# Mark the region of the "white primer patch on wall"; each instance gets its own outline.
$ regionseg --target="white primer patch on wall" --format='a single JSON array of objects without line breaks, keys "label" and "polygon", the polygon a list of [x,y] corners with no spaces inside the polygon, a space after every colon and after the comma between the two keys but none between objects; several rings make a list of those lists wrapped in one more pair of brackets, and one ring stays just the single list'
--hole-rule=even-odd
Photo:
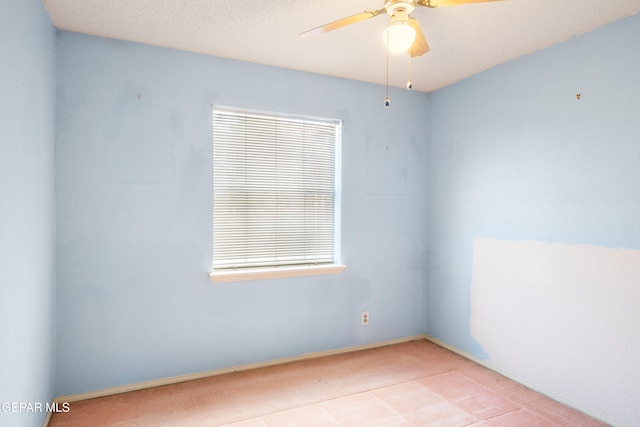
[{"label": "white primer patch on wall", "polygon": [[635,425],[640,418],[640,371],[637,367],[640,353],[640,250],[614,249],[588,245],[551,244],[537,241],[513,241],[475,238],[471,298],[471,333],[488,355],[490,364],[540,387],[594,414],[623,425]]}]

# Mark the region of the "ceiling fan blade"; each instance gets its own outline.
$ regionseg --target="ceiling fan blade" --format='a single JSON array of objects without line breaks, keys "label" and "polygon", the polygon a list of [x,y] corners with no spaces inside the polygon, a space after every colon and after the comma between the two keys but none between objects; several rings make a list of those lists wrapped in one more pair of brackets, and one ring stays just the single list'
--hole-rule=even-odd
[{"label": "ceiling fan blade", "polygon": [[382,13],[386,13],[386,9],[382,9],[378,10],[374,10],[366,11],[338,20],[316,28],[306,31],[300,34],[302,36],[307,36],[313,34],[319,34],[324,33],[335,30],[342,27],[362,21],[367,19],[372,18]]},{"label": "ceiling fan blade", "polygon": [[458,6],[467,4],[488,2],[504,1],[502,0],[418,0],[416,2],[416,6],[430,7],[431,8],[441,7]]},{"label": "ceiling fan blade", "polygon": [[430,50],[426,40],[422,31],[416,18],[410,17],[408,22],[411,27],[415,30],[416,34],[415,39],[413,43],[409,49],[409,55],[412,57],[420,56],[426,53]]}]

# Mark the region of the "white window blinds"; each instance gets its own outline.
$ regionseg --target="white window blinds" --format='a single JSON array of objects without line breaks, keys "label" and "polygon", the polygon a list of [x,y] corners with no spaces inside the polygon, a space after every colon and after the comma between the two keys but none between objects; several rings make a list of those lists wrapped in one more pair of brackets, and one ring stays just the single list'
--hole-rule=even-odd
[{"label": "white window blinds", "polygon": [[213,270],[244,268],[308,265],[334,263],[334,229],[336,186],[335,150],[340,122],[226,109],[215,107],[213,113],[214,177],[213,248]]}]

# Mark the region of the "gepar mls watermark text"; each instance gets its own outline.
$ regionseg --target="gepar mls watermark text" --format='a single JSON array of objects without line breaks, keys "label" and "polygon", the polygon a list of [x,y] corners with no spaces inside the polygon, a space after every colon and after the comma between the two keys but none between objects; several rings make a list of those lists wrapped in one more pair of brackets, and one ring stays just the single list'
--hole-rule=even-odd
[{"label": "gepar mls watermark text", "polygon": [[67,402],[55,402],[51,403],[33,402],[2,402],[0,405],[0,413],[40,413],[44,412],[61,413],[65,413],[70,411],[70,404]]}]

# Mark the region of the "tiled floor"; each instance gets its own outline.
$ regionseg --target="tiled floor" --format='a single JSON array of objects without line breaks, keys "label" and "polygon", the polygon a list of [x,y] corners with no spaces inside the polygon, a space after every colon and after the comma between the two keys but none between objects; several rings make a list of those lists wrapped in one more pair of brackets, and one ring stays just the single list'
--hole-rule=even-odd
[{"label": "tiled floor", "polygon": [[48,426],[227,426],[231,427],[342,426],[446,426],[600,426],[604,424],[425,340],[407,343],[225,375],[84,401],[70,403],[71,412],[54,414]]}]

